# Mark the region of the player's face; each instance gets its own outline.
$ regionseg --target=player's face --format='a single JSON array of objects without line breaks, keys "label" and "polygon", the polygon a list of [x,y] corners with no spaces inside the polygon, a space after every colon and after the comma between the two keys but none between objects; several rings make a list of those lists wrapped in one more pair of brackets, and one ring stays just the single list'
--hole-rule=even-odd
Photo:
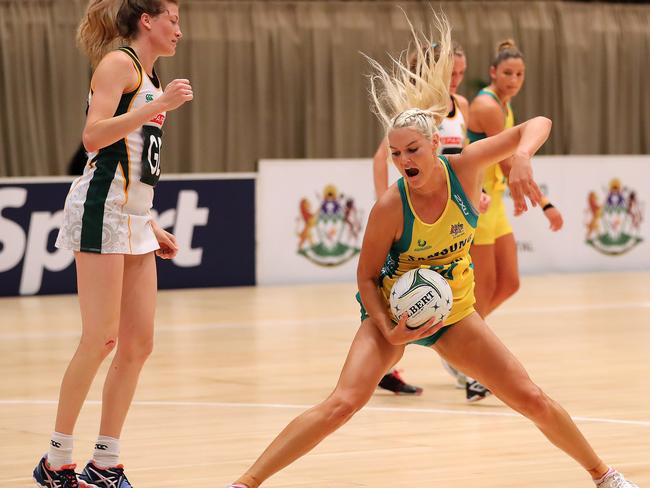
[{"label": "player's face", "polygon": [[455,55],[453,68],[451,76],[450,89],[451,94],[455,94],[464,77],[466,69],[466,57],[463,55]]},{"label": "player's face", "polygon": [[413,128],[406,127],[391,130],[388,135],[388,139],[393,162],[401,174],[407,181],[410,187],[417,188],[426,183],[431,173],[439,140],[438,133],[434,134],[432,141]]},{"label": "player's face", "polygon": [[525,76],[525,66],[524,61],[520,58],[510,58],[501,62],[496,68],[492,67],[490,68],[492,80],[499,92],[509,98],[514,97],[519,91],[523,84]]},{"label": "player's face", "polygon": [[172,3],[166,2],[165,9],[160,15],[151,18],[151,34],[153,43],[162,56],[174,56],[177,44],[182,37],[179,21],[179,14],[178,5]]}]

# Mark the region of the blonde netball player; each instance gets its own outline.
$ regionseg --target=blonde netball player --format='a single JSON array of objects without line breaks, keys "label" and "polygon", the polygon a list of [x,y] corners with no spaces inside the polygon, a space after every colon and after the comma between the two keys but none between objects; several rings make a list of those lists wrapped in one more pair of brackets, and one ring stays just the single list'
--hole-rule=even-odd
[{"label": "blonde netball player", "polygon": [[[450,81],[449,90],[450,97],[448,112],[438,128],[440,139],[438,154],[456,154],[461,152],[467,140],[466,128],[468,120],[469,104],[466,98],[456,92],[463,80],[467,65],[466,55],[461,45],[454,40],[452,44],[453,58],[453,64]],[[373,159],[373,174],[376,194],[378,198],[388,189],[388,173],[389,145],[386,137],[377,150]],[[443,366],[456,380],[456,386],[465,390],[466,398],[469,402],[474,402],[485,398],[489,392],[480,383],[458,371],[443,360]],[[379,387],[400,394],[421,394],[422,388],[406,383],[394,367],[379,381]],[[440,46],[435,44],[430,48],[425,48],[424,59],[428,62],[431,53],[434,59],[438,59],[440,52]],[[480,212],[484,212],[488,207],[490,198],[486,193],[482,193],[478,208]],[[417,53],[412,53],[409,59],[409,68],[414,74],[417,67]]]},{"label": "blonde netball player", "polygon": [[[456,92],[463,80],[467,66],[466,55],[461,45],[453,40],[453,66],[450,80],[449,93],[448,111],[438,130],[440,135],[440,143],[438,150],[440,154],[453,154],[460,153],[465,144],[467,136],[466,132],[469,110],[469,104],[466,98]],[[380,198],[388,188],[388,178],[389,146],[386,137],[379,146],[373,158],[373,175],[376,197]],[[430,49],[425,48],[425,58],[428,62],[430,50],[435,58],[439,56],[440,46],[436,44]],[[413,73],[416,69],[417,53],[413,52],[409,58],[409,68]]]},{"label": "blonde netball player", "polygon": [[[504,206],[503,197],[507,183],[507,176],[509,169],[509,161],[490,165],[485,172],[484,189],[491,198],[489,209],[480,216],[471,252],[475,267],[476,291],[476,309],[484,318],[519,289],[519,277],[516,242]],[[470,105],[470,118],[468,126],[468,136],[470,143],[495,135],[515,125],[510,102],[520,90],[523,84],[525,75],[525,65],[522,53],[511,39],[500,42],[490,68],[491,84],[479,92]],[[563,221],[560,213],[548,200],[542,199],[542,207],[544,214],[549,221],[551,230],[556,231],[562,227]]]},{"label": "blonde netball player", "polygon": [[[393,160],[402,176],[375,204],[370,214],[357,272],[362,309],[362,321],[334,391],[322,402],[294,419],[275,439],[250,468],[229,488],[256,488],[271,476],[314,448],[318,443],[345,423],[369,401],[379,377],[403,355],[406,344],[414,342],[433,348],[446,360],[480,380],[507,404],[532,420],[551,441],[581,464],[601,488],[634,488],[620,474],[607,467],[595,453],[566,412],[533,383],[520,363],[500,341],[473,308],[473,276],[469,248],[478,217],[474,207],[479,201],[482,171],[493,161],[512,157],[510,184],[516,210],[520,213],[527,210],[526,196],[534,205],[540,202],[542,194],[532,178],[530,159],[549,136],[551,120],[539,117],[469,146],[459,155],[437,156],[440,139],[436,129],[448,110],[448,84],[452,61],[449,27],[445,19],[438,25],[442,35],[440,60],[431,67],[424,67],[421,75],[413,75],[406,66],[399,65],[392,78],[377,62],[371,61],[377,73],[372,84],[372,92],[377,112],[387,129]],[[406,330],[404,316],[397,325],[392,322],[387,305],[391,284],[406,271],[422,265],[442,267],[455,295],[449,320],[444,324],[428,323],[416,331]],[[428,98],[430,110],[411,109],[421,98]],[[433,247],[418,251],[418,239],[424,239]]]},{"label": "blonde netball player", "polygon": [[[80,25],[78,39],[96,67],[91,82],[87,119],[82,139],[89,156],[83,175],[74,181],[65,203],[63,223],[57,241],[57,247],[74,250],[82,321],[82,338],[62,380],[54,432],[51,437],[49,450],[35,468],[33,475],[37,485],[49,488],[96,487],[107,488],[131,488],[119,461],[120,436],[141,369],[152,348],[156,285],[155,254],[167,260],[176,256],[177,248],[174,236],[160,228],[151,218],[153,190],[160,175],[161,130],[166,114],[194,98],[189,80],[174,80],[163,90],[154,68],[155,61],[162,56],[173,56],[181,36],[177,0],[92,0]],[[93,457],[77,479],[72,461],[73,431],[81,408],[99,366],[115,347],[116,351],[104,384],[100,427]],[[106,54],[109,44],[119,38],[128,45]]]},{"label": "blonde netball player", "polygon": [[[454,59],[449,88],[450,97],[447,114],[438,128],[440,136],[440,143],[438,150],[440,154],[453,154],[460,153],[466,141],[466,129],[469,106],[467,99],[456,92],[463,80],[467,65],[465,53],[461,45],[453,40],[453,51]],[[389,147],[387,138],[384,138],[378,148],[373,159],[373,178],[377,199],[388,189]],[[422,388],[405,382],[397,370],[393,368],[383,376],[378,385],[379,387],[393,392],[400,395],[418,395],[422,393]],[[466,388],[466,381],[465,377],[445,363],[445,367],[457,380],[459,387]],[[440,53],[440,46],[436,44],[431,47],[425,47],[425,59],[429,60],[430,54],[436,60]],[[413,52],[409,57],[408,63],[410,71],[414,73],[417,68],[417,53]]]}]

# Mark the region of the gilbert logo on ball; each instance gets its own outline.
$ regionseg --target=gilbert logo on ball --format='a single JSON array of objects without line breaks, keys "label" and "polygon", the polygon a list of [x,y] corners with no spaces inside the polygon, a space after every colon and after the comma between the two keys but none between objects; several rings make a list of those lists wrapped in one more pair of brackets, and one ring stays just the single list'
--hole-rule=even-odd
[{"label": "gilbert logo on ball", "polygon": [[390,307],[395,321],[398,321],[400,316],[405,312],[409,315],[405,326],[412,329],[417,329],[433,318],[436,322],[440,322],[447,318],[453,305],[453,297],[451,289],[447,281],[437,272],[425,267],[411,270],[403,274],[393,285],[390,295]]},{"label": "gilbert logo on ball", "polygon": [[326,186],[321,194],[317,196],[316,206],[307,198],[301,198],[299,205],[299,215],[296,219],[298,242],[297,253],[303,256],[315,264],[322,266],[338,266],[350,260],[360,252],[360,246],[363,215],[356,207],[354,198],[339,192],[335,186],[330,184]]}]

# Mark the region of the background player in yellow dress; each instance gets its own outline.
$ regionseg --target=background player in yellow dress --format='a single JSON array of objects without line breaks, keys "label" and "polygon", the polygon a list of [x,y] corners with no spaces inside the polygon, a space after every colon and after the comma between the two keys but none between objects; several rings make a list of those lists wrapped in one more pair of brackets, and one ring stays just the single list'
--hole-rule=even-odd
[{"label": "background player in yellow dress", "polygon": [[[437,157],[439,141],[437,127],[448,110],[448,90],[452,59],[449,25],[440,19],[441,55],[437,63],[412,73],[407,66],[397,65],[392,77],[377,63],[371,60],[376,73],[371,87],[377,112],[387,129],[393,160],[403,177],[375,203],[370,215],[362,247],[357,276],[362,307],[362,322],[354,339],[335,389],[325,400],[295,418],[272,442],[257,460],[230,488],[256,488],[271,476],[308,452],[345,423],[370,399],[377,383],[386,370],[400,359],[408,343],[416,342],[433,348],[445,359],[482,382],[507,404],[533,421],[549,440],[576,460],[602,488],[632,488],[636,487],[602,462],[580,432],[566,411],[534,384],[520,363],[490,329],[473,307],[473,277],[469,248],[477,215],[472,206],[478,205],[482,182],[482,171],[493,162],[513,156],[510,174],[510,186],[517,212],[528,210],[527,196],[535,206],[543,196],[532,178],[531,157],[549,136],[551,120],[539,117],[469,146],[459,155],[450,155],[448,159]],[[448,323],[435,324],[431,321],[413,332],[405,328],[406,314],[397,325],[390,319],[385,292],[398,274],[423,265],[437,269],[448,277],[454,293],[454,303]],[[427,99],[430,110],[413,109],[423,99]],[[431,248],[420,243],[431,238]]]},{"label": "background player in yellow dress", "polygon": [[[519,275],[516,242],[506,212],[503,200],[510,163],[506,160],[500,163],[496,161],[485,170],[483,187],[491,199],[488,210],[481,214],[471,252],[475,267],[476,291],[476,308],[484,318],[519,289]],[[525,66],[523,55],[512,40],[508,39],[499,43],[493,60],[490,67],[491,84],[480,91],[470,104],[470,118],[468,126],[468,136],[470,144],[482,139],[499,133],[514,126],[514,116],[509,102],[521,89],[525,76]],[[544,198],[541,203],[545,215],[549,220],[551,230],[556,231],[562,227],[562,217],[558,210]]]}]

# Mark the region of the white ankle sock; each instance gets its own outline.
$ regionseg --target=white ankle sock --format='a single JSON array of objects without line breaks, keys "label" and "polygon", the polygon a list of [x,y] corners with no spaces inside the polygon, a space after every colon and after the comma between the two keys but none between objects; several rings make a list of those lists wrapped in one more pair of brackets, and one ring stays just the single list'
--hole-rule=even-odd
[{"label": "white ankle sock", "polygon": [[61,468],[64,465],[72,464],[73,436],[56,432],[53,432],[50,442],[50,446],[48,452],[47,459],[52,469],[57,470]]},{"label": "white ankle sock", "polygon": [[594,480],[594,481],[597,486],[601,484],[607,477],[616,472],[613,468],[609,467],[608,466],[608,470],[601,478]]},{"label": "white ankle sock", "polygon": [[93,456],[93,460],[96,466],[103,468],[115,467],[118,463],[120,450],[120,440],[115,438],[100,435],[97,440]]}]

